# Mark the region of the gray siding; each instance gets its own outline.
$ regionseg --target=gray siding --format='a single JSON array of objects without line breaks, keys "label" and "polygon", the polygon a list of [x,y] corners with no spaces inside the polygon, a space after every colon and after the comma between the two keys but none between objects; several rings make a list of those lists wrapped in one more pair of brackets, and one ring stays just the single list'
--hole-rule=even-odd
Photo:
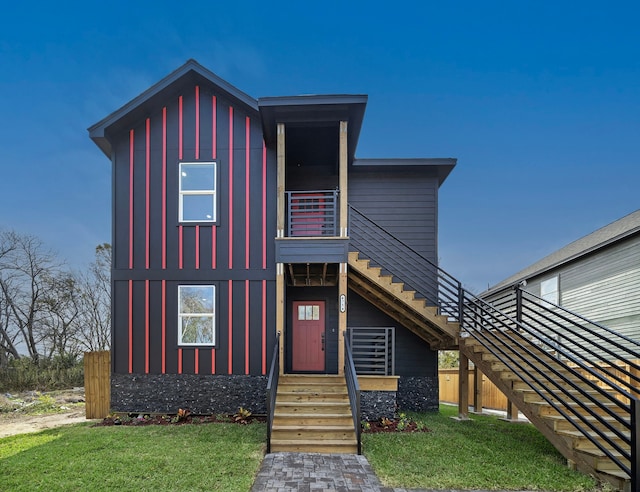
[{"label": "gray siding", "polygon": [[437,216],[438,182],[437,178],[427,177],[418,173],[352,173],[349,177],[349,203],[383,228],[431,261],[437,262]]},{"label": "gray siding", "polygon": [[640,341],[640,236],[636,236],[601,249],[592,254],[528,280],[527,291],[540,297],[540,282],[557,275],[559,279],[559,304],[564,308],[589,319],[633,340]]},{"label": "gray siding", "polygon": [[570,264],[559,270],[560,304],[567,309],[579,313],[588,318],[633,339],[640,340],[640,237],[636,237],[613,246],[577,262]]}]

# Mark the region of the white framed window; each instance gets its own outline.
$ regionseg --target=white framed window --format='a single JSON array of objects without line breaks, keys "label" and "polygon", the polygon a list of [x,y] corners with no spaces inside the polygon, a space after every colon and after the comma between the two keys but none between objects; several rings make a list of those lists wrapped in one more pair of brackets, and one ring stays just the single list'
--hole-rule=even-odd
[{"label": "white framed window", "polygon": [[210,346],[216,344],[215,331],[215,286],[211,285],[182,285],[178,287],[178,344],[196,346],[205,345]]},{"label": "white framed window", "polygon": [[559,278],[556,274],[556,276],[541,281],[540,288],[540,297],[547,302],[559,305]]},{"label": "white framed window", "polygon": [[216,161],[211,162],[183,162],[179,164],[179,222],[216,222],[216,186],[217,182],[216,165]]}]

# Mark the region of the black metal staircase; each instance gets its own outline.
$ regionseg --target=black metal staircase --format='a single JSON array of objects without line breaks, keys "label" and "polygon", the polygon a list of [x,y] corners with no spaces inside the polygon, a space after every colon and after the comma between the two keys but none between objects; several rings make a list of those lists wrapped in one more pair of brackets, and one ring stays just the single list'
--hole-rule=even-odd
[{"label": "black metal staircase", "polygon": [[[440,319],[431,320],[422,327],[411,318],[411,329],[434,346],[434,330],[442,329],[444,342],[451,337],[451,323],[441,324],[441,318],[457,323],[459,349],[481,369],[555,446],[577,468],[623,490],[640,490],[637,422],[640,416],[638,402],[640,384],[640,343],[622,336],[603,326],[537,297],[519,288],[507,290],[490,302],[479,298],[464,289],[459,281],[351,207],[349,224],[350,250],[356,257],[367,257],[374,265],[363,265],[350,261],[349,278],[355,291],[381,300],[381,305],[392,306],[398,320],[405,315],[397,305],[406,299],[396,290],[409,291],[411,299],[424,299],[426,305],[436,309]],[[381,274],[368,274],[374,268],[389,275],[391,280]]]}]

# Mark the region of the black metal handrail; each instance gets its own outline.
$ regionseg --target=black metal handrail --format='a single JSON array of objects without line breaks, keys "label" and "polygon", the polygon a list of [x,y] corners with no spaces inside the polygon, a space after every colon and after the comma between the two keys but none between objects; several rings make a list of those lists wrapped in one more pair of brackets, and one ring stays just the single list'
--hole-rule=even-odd
[{"label": "black metal handrail", "polygon": [[[428,304],[439,307],[439,313],[457,319],[462,335],[474,338],[501,363],[521,378],[540,398],[571,423],[595,446],[630,477],[632,490],[640,490],[640,435],[636,428],[640,421],[640,406],[638,402],[639,365],[633,359],[640,359],[640,344],[585,318],[519,289],[511,292],[510,296],[503,293],[487,302],[464,289],[459,281],[376,224],[354,208],[350,206],[350,251],[358,251],[424,297]],[[611,366],[616,361],[624,364]]]},{"label": "black metal handrail", "polygon": [[374,262],[404,283],[408,290],[414,290],[419,295],[425,298],[428,304],[438,308],[440,314],[458,319],[461,317],[460,292],[462,287],[460,282],[437,265],[391,234],[354,207],[349,205],[349,227],[350,247],[352,251],[357,251]]},{"label": "black metal handrail", "polygon": [[381,375],[386,376],[395,374],[395,327],[349,327],[347,332],[354,362],[357,374],[366,375]]},{"label": "black metal handrail", "polygon": [[[545,336],[540,336],[539,327],[534,328],[464,290],[465,318],[464,331],[480,343],[511,371],[516,373],[542,399],[574,426],[595,446],[631,478],[632,484],[637,482],[637,460],[638,438],[634,423],[638,399],[624,387],[593,368],[593,364],[585,361],[575,352],[571,352],[565,344],[557,344]],[[585,343],[594,341],[582,335],[578,334]],[[616,421],[618,425],[612,425],[608,419]],[[618,430],[620,425],[625,431]],[[544,309],[542,303],[539,308]]]},{"label": "black metal handrail", "polygon": [[267,410],[267,453],[269,453],[271,449],[271,435],[273,424],[276,403],[277,389],[279,380],[280,366],[279,368],[280,340],[280,332],[277,332],[268,377],[266,392]]},{"label": "black metal handrail", "polygon": [[338,190],[307,190],[305,191],[286,191],[287,211],[287,237],[336,236],[338,220],[337,215],[338,211],[337,200]]},{"label": "black metal handrail", "polygon": [[360,406],[360,390],[355,367],[349,342],[348,336],[344,332],[344,342],[345,364],[344,369],[347,388],[351,408],[352,416],[357,442],[357,454],[361,455],[361,430],[360,417],[361,413]]}]

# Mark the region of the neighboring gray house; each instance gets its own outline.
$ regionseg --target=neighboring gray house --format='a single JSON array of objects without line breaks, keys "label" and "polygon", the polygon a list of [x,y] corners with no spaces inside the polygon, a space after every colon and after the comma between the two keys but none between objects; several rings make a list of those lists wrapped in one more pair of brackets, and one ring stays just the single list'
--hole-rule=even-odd
[{"label": "neighboring gray house", "polygon": [[632,339],[640,340],[640,209],[564,247],[490,288],[480,296],[490,301],[500,298],[501,294],[526,280],[525,290],[546,300],[601,324]]}]

